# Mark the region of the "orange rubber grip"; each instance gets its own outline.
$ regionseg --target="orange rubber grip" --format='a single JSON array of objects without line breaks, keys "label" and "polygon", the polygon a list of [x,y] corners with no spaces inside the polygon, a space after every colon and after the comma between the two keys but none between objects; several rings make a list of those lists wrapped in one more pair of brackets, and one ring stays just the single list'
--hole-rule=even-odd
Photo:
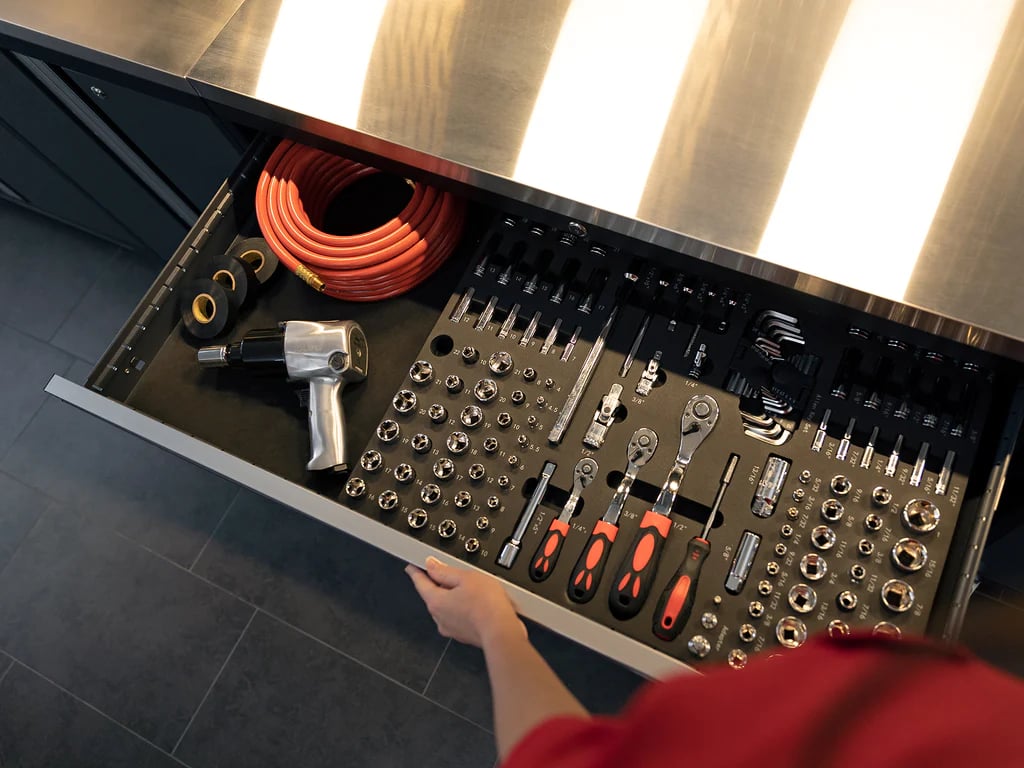
[{"label": "orange rubber grip", "polygon": [[615,617],[624,620],[636,616],[644,605],[655,577],[661,553],[671,527],[671,518],[648,510],[643,517],[635,538],[626,556],[621,563],[609,596],[609,607]]},{"label": "orange rubber grip", "polygon": [[537,550],[530,567],[530,576],[533,581],[540,582],[546,579],[551,573],[554,568],[569,530],[569,525],[556,518],[551,522],[548,531]]},{"label": "orange rubber grip", "polygon": [[567,590],[570,599],[578,603],[584,603],[593,598],[601,579],[613,543],[618,533],[618,526],[601,520],[597,522],[592,533],[571,574]]}]

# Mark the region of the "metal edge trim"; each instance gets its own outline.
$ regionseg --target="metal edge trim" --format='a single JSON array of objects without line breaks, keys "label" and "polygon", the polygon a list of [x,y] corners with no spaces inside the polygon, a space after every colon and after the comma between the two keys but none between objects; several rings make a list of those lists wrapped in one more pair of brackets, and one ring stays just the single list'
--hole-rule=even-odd
[{"label": "metal edge trim", "polygon": [[1024,424],[1024,385],[1019,385],[1013,397],[1005,427],[1000,439],[995,463],[990,473],[969,542],[969,546],[953,593],[952,604],[942,631],[942,640],[953,643],[959,637],[974,588],[974,584],[994,516],[998,506],[1018,437]]},{"label": "metal edge trim", "polygon": [[556,195],[540,191],[508,179],[388,141],[372,135],[293,112],[269,103],[260,102],[193,76],[190,72],[185,78],[200,97],[213,104],[304,133],[429,174],[563,216],[636,240],[678,252],[875,316],[990,352],[1024,362],[1024,340],[1019,339],[908,303],[880,297],[760,259],[753,255],[730,249],[643,221],[612,213]]},{"label": "metal edge trim", "polygon": [[[420,565],[429,554],[458,566],[472,566],[348,508],[282,478],[115,401],[93,392],[58,375],[54,375],[45,387],[46,392],[202,467],[208,469],[269,498],[321,521],[407,562]],[[694,670],[682,662],[531,593],[516,585],[503,581],[502,585],[522,615],[552,630],[648,677],[657,678]]]},{"label": "metal edge trim", "polygon": [[185,73],[176,74],[167,70],[149,66],[97,49],[91,48],[56,37],[37,30],[0,19],[0,42],[7,42],[11,49],[21,46],[29,46],[35,49],[32,53],[52,52],[73,59],[102,67],[179,91],[190,92],[190,88],[185,79]]}]

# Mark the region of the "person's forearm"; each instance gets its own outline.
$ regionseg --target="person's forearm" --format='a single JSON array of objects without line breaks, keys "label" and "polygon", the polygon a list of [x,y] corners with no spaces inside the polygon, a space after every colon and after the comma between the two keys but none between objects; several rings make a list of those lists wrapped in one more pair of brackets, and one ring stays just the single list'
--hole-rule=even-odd
[{"label": "person's forearm", "polygon": [[588,716],[587,712],[579,702],[568,690],[530,643],[525,633],[502,633],[486,639],[483,648],[486,659],[491,687],[494,713],[494,725],[499,757],[503,761],[510,751],[527,732],[549,718],[560,715]]}]

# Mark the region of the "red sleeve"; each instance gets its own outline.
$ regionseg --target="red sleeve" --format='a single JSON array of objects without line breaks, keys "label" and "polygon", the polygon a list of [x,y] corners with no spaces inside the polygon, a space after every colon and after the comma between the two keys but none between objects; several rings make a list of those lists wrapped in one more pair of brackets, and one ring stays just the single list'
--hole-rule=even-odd
[{"label": "red sleeve", "polygon": [[590,768],[676,765],[753,765],[764,764],[849,766],[964,765],[1008,764],[1024,753],[1024,731],[1017,722],[1024,705],[1024,683],[962,653],[916,640],[891,641],[857,637],[836,641],[819,638],[799,650],[756,657],[744,671],[716,668],[703,675],[688,674],[643,687],[618,718],[555,718],[538,725],[513,748],[502,768],[535,768],[553,764],[561,768]]}]

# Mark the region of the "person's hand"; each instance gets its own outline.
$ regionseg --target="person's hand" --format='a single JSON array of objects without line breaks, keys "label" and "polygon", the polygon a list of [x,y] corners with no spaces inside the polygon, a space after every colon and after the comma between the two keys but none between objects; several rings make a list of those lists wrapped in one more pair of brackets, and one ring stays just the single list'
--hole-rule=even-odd
[{"label": "person's hand", "polygon": [[515,609],[498,580],[481,572],[446,565],[436,558],[428,557],[423,570],[409,564],[405,569],[433,618],[441,635],[481,648],[493,637],[526,636],[525,626],[516,613]]}]

